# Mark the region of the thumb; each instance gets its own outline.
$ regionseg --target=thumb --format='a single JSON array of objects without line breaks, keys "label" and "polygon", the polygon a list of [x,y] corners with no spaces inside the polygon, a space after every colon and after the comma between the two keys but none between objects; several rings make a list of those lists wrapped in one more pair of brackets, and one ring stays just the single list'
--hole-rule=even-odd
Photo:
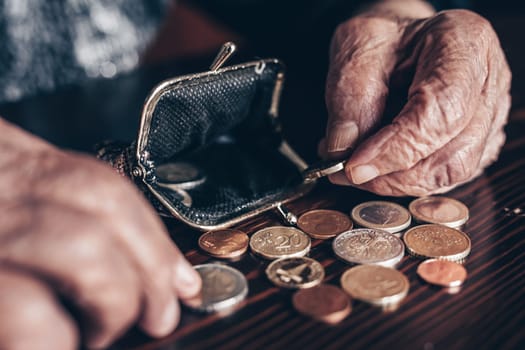
[{"label": "thumb", "polygon": [[348,151],[360,139],[378,125],[384,111],[388,93],[388,81],[396,63],[396,52],[400,39],[400,32],[397,24],[390,20],[382,18],[362,18],[356,17],[340,25],[337,29],[332,40],[329,71],[326,84],[326,92],[325,96],[328,112],[328,120],[325,139],[320,147],[320,153],[329,157],[337,153]]}]

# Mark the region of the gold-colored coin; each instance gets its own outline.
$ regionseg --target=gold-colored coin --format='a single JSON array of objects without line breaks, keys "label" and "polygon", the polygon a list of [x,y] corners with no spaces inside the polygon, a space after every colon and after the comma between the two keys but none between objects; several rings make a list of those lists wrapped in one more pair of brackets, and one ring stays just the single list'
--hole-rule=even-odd
[{"label": "gold-colored coin", "polygon": [[467,270],[460,264],[446,260],[431,259],[421,262],[417,269],[417,274],[424,280],[429,283],[445,287],[457,287],[461,286],[467,277]]},{"label": "gold-colored coin", "polygon": [[434,224],[427,224],[412,228],[405,233],[403,239],[410,254],[414,256],[426,259],[431,258],[440,259],[458,262],[462,262],[469,254],[471,250],[471,242],[469,237],[464,233],[458,230],[446,226]]},{"label": "gold-colored coin", "polygon": [[248,235],[240,230],[226,229],[222,230],[212,231],[207,232],[200,236],[198,243],[200,248],[209,254],[215,257],[220,258],[232,259],[240,256],[246,252],[248,247],[249,239]]},{"label": "gold-colored coin", "polygon": [[337,324],[347,317],[351,311],[351,304],[350,299],[346,293],[336,286],[322,284],[311,288],[299,290],[293,294],[292,302],[295,309],[300,313],[328,324]]},{"label": "gold-colored coin", "polygon": [[352,229],[353,224],[349,217],[343,213],[333,210],[328,210],[320,209],[318,210],[312,210],[305,213],[300,216],[297,223],[298,227],[312,237],[318,239],[328,239],[334,237],[340,233]]},{"label": "gold-colored coin", "polygon": [[360,204],[353,209],[351,213],[352,219],[359,225],[363,227],[377,229],[381,229],[391,233],[396,233],[402,231],[410,225],[411,221],[411,216],[407,209],[395,203],[384,201],[371,201]]},{"label": "gold-colored coin", "polygon": [[305,257],[294,257],[290,258],[284,258],[276,260],[269,264],[266,270],[267,278],[277,286],[288,288],[311,288],[321,283],[325,275],[324,269],[320,263],[313,259]]},{"label": "gold-colored coin", "polygon": [[409,204],[409,209],[416,221],[426,223],[440,224],[454,228],[458,228],[465,224],[469,218],[469,210],[466,205],[459,201],[451,198],[439,196],[431,196],[416,199]]},{"label": "gold-colored coin", "polygon": [[393,305],[398,305],[403,298],[408,294],[409,288],[409,282],[406,276],[402,273],[394,269],[376,265],[360,265],[349,269],[341,276],[341,284],[344,291],[354,298],[374,305],[387,308]]},{"label": "gold-colored coin", "polygon": [[298,257],[306,255],[309,251],[311,246],[311,241],[308,235],[296,228],[283,226],[272,226],[260,230],[253,234],[250,239],[250,247],[254,253],[268,259],[275,259],[287,257]]}]

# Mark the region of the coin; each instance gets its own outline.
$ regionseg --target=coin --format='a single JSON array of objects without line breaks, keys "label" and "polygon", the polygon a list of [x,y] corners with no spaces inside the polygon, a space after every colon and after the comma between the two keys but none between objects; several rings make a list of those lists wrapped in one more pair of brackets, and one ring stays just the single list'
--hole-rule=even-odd
[{"label": "coin", "polygon": [[409,226],[411,222],[411,216],[407,209],[395,203],[384,201],[371,201],[360,204],[353,209],[351,213],[352,219],[360,226],[368,228],[381,229],[391,233],[396,233],[401,231]]},{"label": "coin", "polygon": [[162,164],[156,167],[156,172],[157,182],[160,186],[177,189],[191,189],[201,184],[205,181],[205,177],[201,170],[200,170],[195,166],[189,163],[183,162],[175,162],[173,163],[168,163]]},{"label": "coin", "polygon": [[306,182],[310,182],[322,177],[324,177],[338,172],[344,169],[345,164],[346,160],[340,161],[342,160],[325,160],[327,161],[322,161],[314,164],[309,167],[303,171],[303,177]]},{"label": "coin", "polygon": [[289,258],[281,258],[270,263],[266,269],[266,274],[270,281],[278,286],[288,288],[310,288],[321,283],[324,278],[325,274],[324,268],[320,263],[313,259],[305,257],[293,257]]},{"label": "coin", "polygon": [[459,201],[451,198],[438,196],[432,196],[428,197],[424,197],[413,200],[409,205],[409,209],[415,220],[419,222],[439,224],[455,228],[461,227],[469,218],[469,210],[466,205]]},{"label": "coin", "polygon": [[247,234],[239,230],[227,229],[222,230],[212,231],[207,232],[200,236],[198,243],[200,248],[213,256],[219,258],[234,258],[240,256],[245,253],[248,247],[249,238]]},{"label": "coin", "polygon": [[414,227],[407,231],[403,238],[409,252],[412,256],[423,258],[435,258],[459,262],[463,262],[470,252],[471,248],[471,242],[468,236],[464,233],[458,230],[446,226],[434,224],[427,224]]},{"label": "coin", "polygon": [[311,246],[311,240],[305,233],[298,229],[292,227],[278,226],[272,226],[260,230],[253,234],[250,239],[250,246],[253,252],[267,259],[276,259],[286,257],[297,257],[306,255],[309,251]]},{"label": "coin", "polygon": [[318,210],[312,210],[305,213],[300,216],[297,223],[298,227],[312,237],[319,239],[326,239],[334,237],[338,234],[353,228],[353,224],[348,216],[338,211],[320,209]]},{"label": "coin", "polygon": [[392,267],[396,265],[404,256],[404,243],[397,237],[388,232],[376,229],[367,229],[354,229],[342,233],[335,238],[332,245],[335,253],[338,257],[350,263],[361,264],[371,264]]},{"label": "coin", "polygon": [[458,287],[462,285],[467,276],[467,271],[462,265],[454,262],[444,260],[432,259],[421,262],[417,269],[417,274],[424,280],[429,283],[445,287]]},{"label": "coin", "polygon": [[292,297],[292,302],[296,310],[300,313],[326,323],[331,324],[337,324],[347,317],[351,311],[351,306],[350,299],[346,293],[336,286],[322,284],[311,288],[298,290]]},{"label": "coin", "polygon": [[341,280],[341,284],[344,291],[354,298],[377,306],[387,307],[398,304],[408,293],[409,287],[409,282],[406,276],[402,273],[394,269],[375,265],[360,265],[349,269],[343,273]]},{"label": "coin", "polygon": [[243,274],[238,270],[228,266],[220,264],[204,264],[193,267],[200,274],[202,281],[201,293],[196,297],[185,301],[187,306],[199,311],[210,312],[216,312],[234,308],[248,295],[248,286],[247,281]]}]

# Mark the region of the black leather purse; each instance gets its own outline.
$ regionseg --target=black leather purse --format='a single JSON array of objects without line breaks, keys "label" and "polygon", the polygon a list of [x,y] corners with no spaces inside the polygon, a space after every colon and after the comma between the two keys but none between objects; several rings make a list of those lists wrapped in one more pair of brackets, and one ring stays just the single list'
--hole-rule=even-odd
[{"label": "black leather purse", "polygon": [[232,44],[226,43],[209,71],[177,77],[160,83],[150,94],[144,105],[137,141],[131,146],[123,148],[114,144],[102,146],[98,153],[99,157],[108,161],[122,174],[129,176],[141,187],[162,214],[177,218],[198,229],[207,230],[224,228],[277,206],[288,221],[293,220],[280,206],[284,203],[306,194],[313,186],[317,177],[324,175],[323,169],[307,169],[307,165],[294,151],[283,138],[278,115],[279,101],[284,81],[284,65],[277,59],[263,59],[227,67],[221,67],[233,50]]}]

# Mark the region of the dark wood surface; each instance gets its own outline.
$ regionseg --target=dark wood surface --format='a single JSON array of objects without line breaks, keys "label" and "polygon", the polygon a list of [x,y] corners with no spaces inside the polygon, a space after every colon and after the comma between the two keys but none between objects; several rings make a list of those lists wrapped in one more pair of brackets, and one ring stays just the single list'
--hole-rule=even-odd
[{"label": "dark wood surface", "polygon": [[[134,328],[111,348],[118,349],[402,349],[525,349],[525,216],[510,215],[509,211],[520,209],[525,212],[525,78],[523,66],[524,49],[515,33],[516,28],[522,28],[523,16],[515,21],[496,22],[514,72],[514,109],[512,121],[507,128],[508,139],[499,160],[478,179],[447,194],[464,202],[470,209],[471,218],[463,229],[472,239],[472,252],[465,265],[470,275],[460,293],[451,295],[420,280],[415,273],[419,261],[407,256],[398,267],[410,279],[410,292],[397,311],[388,313],[354,300],[352,313],[339,325],[328,326],[300,315],[293,309],[291,302],[292,292],[275,287],[267,279],[264,273],[267,262],[247,253],[239,262],[225,262],[245,273],[249,283],[249,295],[238,311],[226,317],[198,314],[183,308],[180,325],[174,333],[162,339],[151,339]],[[161,80],[181,73],[206,69],[209,58],[191,62],[191,69],[172,64],[145,70],[110,81],[99,81],[61,91],[55,94],[36,96],[23,103],[0,106],[0,114],[60,146],[88,152],[94,143],[106,138],[130,140],[135,137],[138,117],[145,97],[152,86]],[[297,215],[314,208],[336,209],[348,213],[357,204],[380,197],[351,188],[339,187],[322,181],[313,192],[288,205]],[[174,240],[194,265],[216,260],[197,249],[199,233],[174,220],[166,220],[167,225]],[[326,270],[325,283],[339,285],[340,275],[351,266],[337,259],[331,249],[331,241],[313,240],[313,247],[309,256],[320,261]],[[263,227],[282,223],[275,213],[269,212],[236,227],[250,234]],[[383,198],[407,206],[412,198]],[[300,97],[302,89],[311,89],[308,85],[299,85],[292,91]],[[304,105],[303,112],[316,113]],[[304,151],[313,151],[309,145]]]},{"label": "dark wood surface", "polygon": [[[525,347],[525,216],[510,215],[508,211],[520,208],[525,212],[525,118],[520,117],[521,111],[516,111],[516,117],[508,127],[509,138],[499,159],[484,175],[472,182],[447,194],[462,201],[470,208],[471,218],[463,229],[472,239],[472,251],[465,265],[469,275],[459,294],[451,295],[444,290],[427,284],[417,277],[416,270],[419,260],[406,256],[398,267],[410,279],[410,292],[398,310],[388,313],[354,300],[352,314],[337,326],[328,326],[300,315],[293,309],[291,302],[292,292],[275,287],[267,279],[263,271],[267,262],[247,253],[240,261],[226,263],[239,269],[248,279],[250,291],[246,300],[238,311],[226,317],[215,315],[200,315],[183,308],[181,322],[177,330],[165,339],[152,340],[133,330],[114,348],[151,349],[347,349],[402,349],[516,349]],[[290,204],[290,208],[297,214],[316,208],[336,209],[348,213],[355,204],[378,197],[355,189],[339,187],[322,182],[311,194]],[[167,223],[175,240],[193,265],[215,261],[197,248],[199,233],[169,219]],[[325,283],[339,285],[340,275],[351,266],[335,258],[330,241],[313,240],[313,247],[309,256],[321,262],[326,270]],[[263,227],[281,223],[277,215],[270,212],[236,227],[250,234]],[[386,198],[406,206],[411,198]]]}]

